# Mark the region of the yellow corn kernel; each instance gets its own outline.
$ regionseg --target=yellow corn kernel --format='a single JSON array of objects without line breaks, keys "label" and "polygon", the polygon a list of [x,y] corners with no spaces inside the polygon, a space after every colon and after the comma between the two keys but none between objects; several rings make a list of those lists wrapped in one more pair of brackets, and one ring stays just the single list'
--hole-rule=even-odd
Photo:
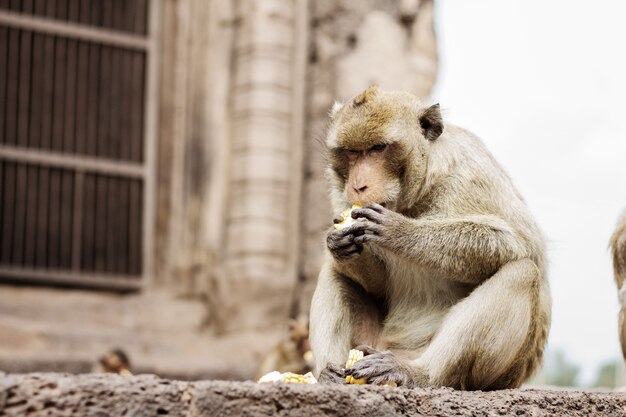
[{"label": "yellow corn kernel", "polygon": [[[361,350],[351,349],[347,360],[345,368],[348,369],[352,368],[355,362],[356,362],[364,357],[364,354]],[[351,384],[355,384],[360,385],[367,384],[367,378],[354,378],[351,374],[346,377],[346,383]],[[381,385],[396,388],[398,384],[393,381],[387,381]]]},{"label": "yellow corn kernel", "polygon": [[[346,363],[345,368],[350,369],[354,364],[356,362],[364,357],[364,354],[361,350],[351,349]],[[356,384],[361,385],[367,383],[367,378],[355,378],[349,374],[346,378],[346,382],[349,384]]]},{"label": "yellow corn kernel", "polygon": [[304,375],[297,374],[289,372],[281,373],[277,371],[273,371],[261,377],[258,381],[260,383],[268,383],[275,382],[292,383],[309,384],[313,384],[317,383],[317,381],[311,372]]},{"label": "yellow corn kernel", "polygon": [[336,230],[341,230],[344,228],[348,227],[354,223],[356,221],[351,216],[352,211],[356,209],[362,208],[362,206],[358,204],[353,204],[351,208],[344,210],[341,214],[341,216],[343,220],[340,222],[335,224],[334,226]]},{"label": "yellow corn kernel", "polygon": [[282,374],[282,382],[288,383],[292,383],[311,384],[317,383],[317,381],[311,372],[304,375],[297,374],[289,372]]},{"label": "yellow corn kernel", "polygon": [[356,349],[352,349],[349,351],[349,355],[346,363],[345,368],[350,369],[354,364],[356,362],[364,357],[364,353],[361,351]]},{"label": "yellow corn kernel", "polygon": [[349,375],[346,377],[346,381],[348,384],[363,385],[367,383],[367,378],[354,378],[353,376]]}]

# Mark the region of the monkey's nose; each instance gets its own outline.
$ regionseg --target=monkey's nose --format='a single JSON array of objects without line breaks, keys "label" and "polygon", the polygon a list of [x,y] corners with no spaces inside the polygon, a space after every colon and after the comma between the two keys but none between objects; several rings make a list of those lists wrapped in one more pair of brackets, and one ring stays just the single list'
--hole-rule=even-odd
[{"label": "monkey's nose", "polygon": [[357,193],[361,193],[367,190],[367,185],[361,185],[363,186],[358,185],[354,185],[353,188]]}]

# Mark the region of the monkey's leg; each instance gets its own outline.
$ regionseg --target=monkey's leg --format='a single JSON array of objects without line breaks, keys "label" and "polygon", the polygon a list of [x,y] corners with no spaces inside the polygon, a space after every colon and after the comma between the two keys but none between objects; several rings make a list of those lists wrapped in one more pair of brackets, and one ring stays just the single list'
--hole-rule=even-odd
[{"label": "monkey's leg", "polygon": [[446,316],[438,332],[425,352],[411,364],[426,371],[430,384],[437,386],[447,386],[459,389],[495,389],[517,387],[527,378],[540,362],[549,324],[549,298],[547,284],[543,281],[535,264],[529,258],[507,263],[496,274],[479,286],[466,298],[453,307]]},{"label": "monkey's leg", "polygon": [[343,367],[348,355],[350,348],[358,344],[368,344],[375,345],[382,326],[382,318],[375,300],[366,294],[364,290],[348,278],[334,270],[332,263],[327,262],[322,268],[312,302],[310,316],[310,341],[315,363],[315,371],[320,377],[320,382],[345,382]]}]

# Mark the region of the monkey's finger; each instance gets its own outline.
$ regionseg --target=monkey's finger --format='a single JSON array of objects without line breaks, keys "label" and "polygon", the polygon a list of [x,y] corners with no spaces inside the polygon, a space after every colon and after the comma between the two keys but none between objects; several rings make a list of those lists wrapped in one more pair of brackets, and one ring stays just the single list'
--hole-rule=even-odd
[{"label": "monkey's finger", "polygon": [[333,223],[335,224],[340,223],[344,220],[342,216],[340,215],[338,216],[333,219]]},{"label": "monkey's finger", "polygon": [[373,355],[371,354],[381,353],[369,345],[359,345],[354,348],[355,350],[359,350],[363,352],[364,356]]},{"label": "monkey's finger", "polygon": [[[353,367],[346,370],[346,374],[352,375],[356,379],[364,378],[368,378],[368,379],[388,373],[392,368],[391,364],[387,363],[387,361],[383,359],[369,360],[364,358],[354,363]],[[373,358],[374,355],[366,357],[369,358]]]},{"label": "monkey's finger", "polygon": [[331,234],[327,240],[327,244],[329,249],[333,250],[342,248],[353,244],[354,239],[354,235],[350,234],[345,236],[337,234]]},{"label": "monkey's finger", "polygon": [[327,383],[346,384],[345,378],[345,374],[342,368],[338,365],[332,363],[328,363],[327,367],[323,369],[320,373],[318,380],[319,383]]},{"label": "monkey's finger", "polygon": [[337,238],[350,235],[356,236],[364,233],[364,229],[362,228],[365,226],[361,226],[358,228],[354,229],[353,226],[358,223],[358,224],[363,223],[367,223],[366,219],[361,219],[354,223],[350,226],[344,228],[339,231],[333,232],[330,233],[332,234],[336,234]]},{"label": "monkey's finger", "polygon": [[367,221],[361,221],[355,223],[349,227],[349,231],[353,234],[357,234],[359,232],[363,232],[368,231],[379,235],[383,232],[384,228],[379,224]]},{"label": "monkey's finger", "polygon": [[353,210],[351,215],[353,219],[364,218],[371,221],[375,223],[381,224],[384,220],[384,216],[370,208],[366,207],[367,208],[357,209]]},{"label": "monkey's finger", "polygon": [[350,374],[360,370],[368,369],[372,367],[378,366],[388,361],[386,355],[378,352],[379,353],[372,353],[355,362],[351,368],[346,369],[346,373]]},{"label": "monkey's finger", "polygon": [[376,203],[366,206],[366,208],[369,208],[381,214],[382,214],[387,210],[385,207],[380,204]]},{"label": "monkey's finger", "polygon": [[352,260],[352,259],[356,258],[361,254],[358,252],[353,252],[348,255],[342,257],[341,259],[344,261]]},{"label": "monkey's finger", "polygon": [[337,256],[341,257],[339,258],[347,259],[360,254],[362,252],[363,248],[362,246],[353,244],[353,245],[341,249],[336,251]]},{"label": "monkey's finger", "polygon": [[380,236],[373,234],[362,234],[364,235],[356,236],[354,239],[354,243],[358,245],[362,245],[368,242],[381,242],[382,240]]},{"label": "monkey's finger", "polygon": [[394,372],[389,373],[385,373],[378,376],[374,377],[368,379],[368,384],[375,385],[389,385],[390,383],[394,383],[398,386],[408,385],[407,384],[408,381],[406,377]]},{"label": "monkey's finger", "polygon": [[344,254],[348,254],[352,252],[356,252],[360,250],[362,250],[362,246],[358,245],[357,245],[353,243],[348,246],[343,247],[336,250],[338,251],[335,251],[339,254],[344,253]]}]

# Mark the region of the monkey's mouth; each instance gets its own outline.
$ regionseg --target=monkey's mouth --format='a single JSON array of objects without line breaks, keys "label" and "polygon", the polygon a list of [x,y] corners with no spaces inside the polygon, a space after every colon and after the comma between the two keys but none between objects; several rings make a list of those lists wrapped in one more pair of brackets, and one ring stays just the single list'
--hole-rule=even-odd
[{"label": "monkey's mouth", "polygon": [[357,204],[363,207],[364,207],[376,204],[381,206],[387,209],[394,211],[396,207],[396,202],[387,200],[382,202],[372,201],[371,200],[367,201],[363,201],[355,200],[357,201],[352,201],[352,204]]},{"label": "monkey's mouth", "polygon": [[364,207],[377,204],[385,208],[389,208],[390,204],[389,202],[385,201],[386,202],[367,201],[360,201],[356,200],[358,201],[353,202],[353,204],[357,204]]}]

